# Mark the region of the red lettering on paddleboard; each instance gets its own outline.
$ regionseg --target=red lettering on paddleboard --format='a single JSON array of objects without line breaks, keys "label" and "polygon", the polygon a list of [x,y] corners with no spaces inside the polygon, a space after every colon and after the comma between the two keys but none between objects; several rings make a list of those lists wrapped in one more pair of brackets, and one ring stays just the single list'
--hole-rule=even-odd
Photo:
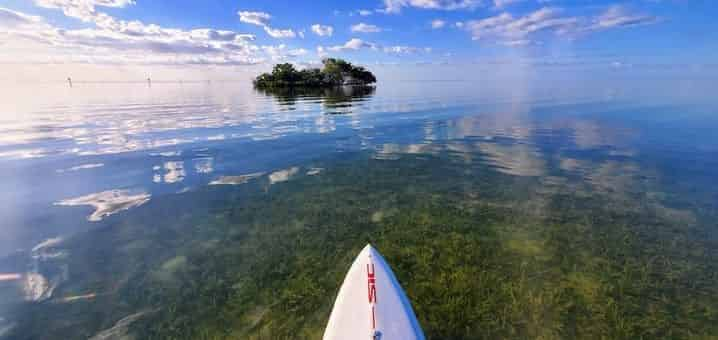
[{"label": "red lettering on paddleboard", "polygon": [[368,296],[368,300],[371,306],[371,313],[372,329],[374,330],[376,329],[375,306],[377,300],[376,283],[375,271],[373,263],[369,263],[371,264],[367,264],[367,274]]},{"label": "red lettering on paddleboard", "polygon": [[373,263],[371,264],[367,264],[368,284],[368,297],[369,303],[376,303],[377,296],[376,291],[376,287],[375,283],[376,281],[374,267]]}]

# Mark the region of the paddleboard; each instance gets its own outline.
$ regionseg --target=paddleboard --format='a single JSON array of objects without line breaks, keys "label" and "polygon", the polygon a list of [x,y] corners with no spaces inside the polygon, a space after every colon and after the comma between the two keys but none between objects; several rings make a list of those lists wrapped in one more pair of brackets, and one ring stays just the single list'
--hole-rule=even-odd
[{"label": "paddleboard", "polygon": [[328,322],[323,338],[325,340],[421,340],[425,338],[408,299],[388,264],[375,248],[368,244],[360,253],[350,268],[340,289]]}]

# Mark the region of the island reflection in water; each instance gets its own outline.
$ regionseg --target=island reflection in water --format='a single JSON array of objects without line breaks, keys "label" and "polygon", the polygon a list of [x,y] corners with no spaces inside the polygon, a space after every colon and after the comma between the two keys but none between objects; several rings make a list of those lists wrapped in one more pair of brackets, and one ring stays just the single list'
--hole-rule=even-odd
[{"label": "island reflection in water", "polygon": [[281,106],[288,110],[295,110],[298,102],[313,101],[321,101],[325,114],[347,114],[352,113],[352,107],[359,105],[363,102],[367,101],[373,96],[376,91],[376,86],[338,86],[336,87],[323,88],[301,87],[292,87],[260,88],[255,91],[265,95],[274,97]]}]

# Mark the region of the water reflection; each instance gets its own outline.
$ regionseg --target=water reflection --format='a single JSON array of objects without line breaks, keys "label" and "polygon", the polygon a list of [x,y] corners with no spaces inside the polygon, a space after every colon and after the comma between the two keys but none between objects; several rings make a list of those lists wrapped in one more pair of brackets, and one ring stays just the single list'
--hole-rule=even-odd
[{"label": "water reflection", "polygon": [[275,98],[279,105],[287,110],[297,110],[298,104],[316,102],[322,103],[322,111],[326,114],[348,114],[353,112],[352,108],[366,101],[372,97],[376,91],[376,87],[372,86],[342,86],[344,87],[321,88],[279,88],[257,89],[259,93]]},{"label": "water reflection", "polygon": [[216,180],[210,182],[209,185],[237,185],[244,184],[252,180],[260,177],[264,175],[263,171],[258,173],[252,173],[243,175],[225,176],[220,177]]},{"label": "water reflection", "polygon": [[[78,248],[61,249],[57,236],[72,242],[80,226],[90,229],[120,221],[132,221],[126,227],[141,229],[147,216],[163,211],[155,208],[183,199],[189,207],[223,204],[221,193],[261,190],[266,194],[275,191],[295,197],[294,204],[312,197],[318,203],[295,205],[325,212],[326,202],[343,209],[341,198],[372,201],[371,209],[355,204],[372,223],[381,223],[398,211],[404,196],[416,194],[423,202],[434,191],[449,191],[457,206],[470,212],[480,201],[488,207],[517,208],[536,217],[548,217],[565,206],[567,197],[606,199],[600,207],[618,215],[647,210],[655,217],[687,227],[700,222],[700,206],[716,212],[715,159],[715,140],[699,135],[684,144],[666,142],[667,133],[639,120],[642,107],[604,102],[573,102],[571,97],[558,102],[518,100],[498,105],[477,94],[470,100],[461,97],[459,85],[450,93],[435,94],[429,85],[411,92],[403,86],[376,88],[362,87],[245,92],[241,89],[175,89],[162,93],[95,102],[91,100],[42,108],[23,124],[0,124],[0,132],[12,131],[12,139],[0,133],[0,187],[0,215],[4,223],[0,235],[0,256],[13,252],[30,254],[32,268],[72,255]],[[62,270],[51,273],[0,263],[0,282],[19,284],[19,299],[80,303],[105,293],[97,289],[65,290],[56,284],[69,280]],[[152,278],[176,279],[174,271],[190,262],[185,255],[170,248],[171,256],[164,258]],[[522,253],[542,253],[540,244],[514,238],[508,248]],[[208,222],[203,231],[209,245],[223,238],[214,234],[216,225]],[[309,195],[293,192],[316,184],[328,190]],[[147,240],[129,238],[125,249],[139,250]],[[297,209],[284,216],[281,209],[265,215],[294,220]],[[332,214],[323,216],[321,223],[334,223]],[[666,143],[678,152],[663,152]],[[330,192],[341,185],[350,190]],[[188,233],[190,245],[197,233]],[[117,245],[111,242],[107,249],[114,251]],[[0,334],[5,326],[0,316]],[[442,214],[454,208],[442,207]],[[56,286],[61,294],[52,295]],[[163,91],[159,85],[151,91]]]},{"label": "water reflection", "polygon": [[273,172],[269,176],[270,184],[274,184],[287,181],[291,179],[294,176],[299,173],[299,167],[291,167],[291,168],[281,170]]},{"label": "water reflection", "polygon": [[95,193],[79,197],[62,200],[55,204],[62,206],[91,206],[96,210],[87,217],[88,221],[99,221],[106,217],[121,211],[130,209],[144,204],[149,201],[151,195],[141,192],[135,194],[128,190],[111,190],[102,192]]}]

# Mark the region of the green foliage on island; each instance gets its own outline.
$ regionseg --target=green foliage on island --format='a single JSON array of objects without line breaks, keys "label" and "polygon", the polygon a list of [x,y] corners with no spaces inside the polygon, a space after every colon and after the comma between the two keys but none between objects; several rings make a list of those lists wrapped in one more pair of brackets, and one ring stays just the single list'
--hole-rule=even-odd
[{"label": "green foliage on island", "polygon": [[376,82],[376,78],[372,73],[361,66],[355,66],[345,60],[332,58],[327,58],[322,61],[323,65],[322,69],[314,68],[310,68],[299,70],[289,63],[284,63],[275,65],[271,73],[265,73],[258,76],[254,81],[254,86],[258,88],[293,87],[333,87],[345,85],[368,85]]}]

